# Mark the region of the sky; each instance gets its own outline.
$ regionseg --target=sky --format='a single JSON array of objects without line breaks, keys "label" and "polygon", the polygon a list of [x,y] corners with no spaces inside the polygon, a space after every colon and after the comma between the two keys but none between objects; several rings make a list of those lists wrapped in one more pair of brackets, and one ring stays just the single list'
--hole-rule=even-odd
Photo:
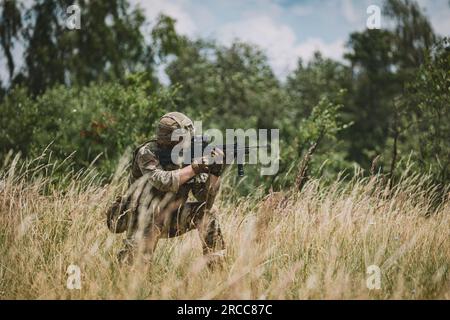
[{"label": "sky", "polygon": [[[345,48],[345,44],[351,32],[365,30],[368,16],[366,10],[371,5],[377,5],[382,8],[382,0],[139,0],[129,0],[134,5],[139,5],[144,11],[150,22],[154,22],[159,13],[163,13],[177,19],[176,29],[179,33],[194,38],[202,38],[215,39],[224,44],[230,44],[235,38],[255,44],[262,48],[267,55],[270,63],[276,75],[281,79],[285,78],[288,73],[295,69],[300,56],[305,62],[310,59],[315,51],[320,50],[325,56],[341,61]],[[449,0],[418,0],[419,4],[423,7],[437,34],[450,36],[450,11]],[[4,61],[0,61],[0,79],[6,82],[7,77],[6,67]],[[14,54],[21,55],[20,49],[16,49]],[[383,27],[383,19],[380,26]]]},{"label": "sky", "polygon": [[[269,61],[277,76],[283,78],[297,66],[297,62],[299,57],[306,61],[310,59],[315,51],[320,50],[325,56],[341,61],[345,48],[345,44],[351,32],[364,30],[368,19],[367,8],[371,5],[377,5],[382,8],[383,0],[156,0],[142,1],[132,0],[137,3],[145,10],[147,16],[153,21],[161,12],[171,16],[177,20],[177,32],[193,37],[198,37],[215,39],[227,45],[236,38],[259,45],[267,54]],[[436,32],[442,35],[450,35],[450,11],[449,0],[418,0],[419,4],[424,8]],[[383,27],[383,19],[380,26]]]}]

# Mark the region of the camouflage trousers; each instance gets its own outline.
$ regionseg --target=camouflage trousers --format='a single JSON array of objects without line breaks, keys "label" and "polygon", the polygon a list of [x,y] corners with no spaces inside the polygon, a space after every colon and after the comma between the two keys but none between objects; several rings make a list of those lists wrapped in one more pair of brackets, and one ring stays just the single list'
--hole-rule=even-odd
[{"label": "camouflage trousers", "polygon": [[216,260],[220,260],[221,253],[225,248],[223,236],[216,216],[217,210],[212,206],[215,196],[207,197],[206,201],[186,202],[186,192],[179,194],[161,192],[152,188],[150,183],[144,183],[144,187],[139,187],[128,197],[126,226],[127,236],[124,242],[124,246],[118,256],[120,262],[132,262],[136,254],[140,254],[145,260],[150,260],[159,239],[173,238],[184,234],[195,229],[197,230],[202,244],[203,252],[208,258],[208,265],[214,265]]}]

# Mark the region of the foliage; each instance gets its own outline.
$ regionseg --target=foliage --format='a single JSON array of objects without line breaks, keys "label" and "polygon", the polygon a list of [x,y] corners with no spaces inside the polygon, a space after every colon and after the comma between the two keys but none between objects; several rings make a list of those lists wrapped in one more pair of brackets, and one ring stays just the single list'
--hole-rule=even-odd
[{"label": "foliage", "polygon": [[420,170],[424,172],[431,172],[436,182],[444,184],[450,180],[450,66],[450,52],[448,40],[446,39],[436,45],[433,55],[428,60],[419,70],[414,81],[410,82],[408,88],[408,94],[403,97],[406,111],[404,121],[410,124],[405,134],[412,137],[406,141],[407,150],[414,150]]},{"label": "foliage", "polygon": [[[311,169],[317,173],[323,165],[326,158],[335,156],[335,161],[337,156],[342,158],[338,161],[334,162],[333,172],[339,172],[351,166],[346,162],[338,150],[337,146],[341,146],[338,142],[338,134],[349,127],[350,123],[344,123],[341,117],[341,111],[343,106],[339,103],[343,98],[345,94],[345,90],[340,90],[335,96],[333,101],[328,96],[324,95],[312,109],[309,116],[301,119],[295,118],[288,119],[283,123],[284,135],[286,135],[286,130],[290,130],[292,137],[291,142],[283,144],[282,159],[282,168],[279,174],[282,174],[291,169],[290,164],[298,164],[298,160],[304,158],[309,153],[308,157],[312,157],[314,153],[318,153],[323,156],[313,160]],[[284,179],[283,183],[288,185],[292,184],[295,178],[295,170],[289,179]]]},{"label": "foliage", "polygon": [[[7,57],[11,83],[26,86],[31,94],[38,95],[43,93],[46,89],[58,84],[73,85],[88,85],[94,81],[123,81],[128,73],[147,71],[151,76],[155,68],[155,51],[160,55],[169,54],[168,44],[173,34],[173,25],[166,23],[164,29],[162,25],[170,18],[161,15],[153,33],[153,44],[158,43],[158,37],[164,38],[162,48],[149,46],[142,31],[146,26],[145,16],[139,7],[131,7],[127,0],[103,0],[91,1],[81,0],[76,4],[80,7],[81,30],[68,30],[65,25],[67,16],[66,9],[74,1],[37,0],[28,7],[21,5],[16,1],[5,1],[0,12],[1,20],[0,29],[2,49]],[[17,41],[25,48],[23,68],[16,70],[11,51]],[[153,77],[155,86],[157,81]]]},{"label": "foliage", "polygon": [[[64,30],[65,8],[74,1],[39,0],[32,2],[9,0],[0,2],[0,58],[5,61],[10,80],[0,86],[0,298],[44,298],[261,299],[375,298],[380,299],[449,299],[449,243],[448,239],[450,163],[450,44],[436,35],[417,2],[409,0],[385,0],[385,11],[391,27],[383,30],[365,30],[350,34],[344,63],[327,59],[317,52],[309,62],[300,60],[285,82],[275,76],[264,51],[254,45],[238,41],[226,46],[219,41],[190,38],[177,34],[175,19],[162,15],[149,24],[140,8],[131,6],[128,0],[79,0],[86,32]],[[203,128],[280,128],[281,165],[277,175],[261,178],[257,167],[246,167],[246,178],[236,179],[234,170],[224,173],[218,204],[222,230],[228,245],[224,268],[208,271],[197,238],[190,233],[181,239],[160,241],[151,268],[124,270],[114,258],[122,242],[108,233],[103,215],[111,200],[126,187],[127,159],[132,147],[152,137],[159,117],[167,111],[180,111],[203,123]],[[82,267],[83,291],[65,289],[65,273],[71,263]],[[365,275],[369,265],[378,265],[383,269],[382,290],[368,291]],[[18,46],[24,47],[23,66],[19,67],[13,53]],[[159,75],[164,71],[170,83],[161,83]]]},{"label": "foliage", "polygon": [[173,84],[180,84],[178,109],[186,112],[195,116],[202,116],[204,121],[217,128],[272,128],[276,113],[282,112],[283,93],[277,80],[268,64],[266,56],[258,49],[244,43],[236,42],[229,47],[220,46],[210,42],[196,41],[186,43],[181,53],[166,69],[169,78]]},{"label": "foliage", "polygon": [[[407,0],[386,0],[384,11],[390,27],[382,30],[364,30],[350,34],[344,62],[332,61],[318,53],[308,62],[300,61],[284,82],[274,75],[265,52],[256,46],[238,41],[226,46],[215,40],[195,39],[180,35],[175,31],[176,20],[160,14],[153,22],[146,21],[142,10],[125,0],[78,1],[83,14],[82,26],[90,32],[71,31],[64,28],[64,9],[70,2],[39,0],[29,5],[16,1],[5,1],[0,7],[1,52],[4,56],[11,79],[8,83],[0,85],[1,136],[0,157],[4,158],[10,150],[22,152],[26,158],[36,155],[51,143],[54,157],[63,159],[75,151],[74,159],[78,167],[87,166],[101,153],[98,163],[101,172],[109,175],[119,156],[129,147],[152,136],[158,116],[169,109],[184,112],[196,120],[203,120],[203,128],[249,128],[280,129],[281,165],[277,176],[261,179],[256,169],[249,169],[247,178],[239,184],[244,193],[251,192],[255,184],[264,185],[264,189],[289,187],[294,181],[298,165],[313,145],[317,144],[309,165],[311,174],[333,179],[340,171],[351,173],[354,166],[363,168],[367,174],[374,158],[379,159],[377,171],[388,173],[392,181],[399,175],[410,158],[414,161],[416,170],[423,173],[433,172],[437,181],[444,185],[449,183],[448,162],[448,63],[445,49],[433,50],[440,39],[434,32],[429,21],[416,2]],[[24,64],[19,70],[11,51],[19,44],[24,48]],[[164,70],[169,83],[161,84],[158,76]]]},{"label": "foliage", "polygon": [[352,50],[345,56],[351,63],[353,72],[352,95],[346,106],[346,111],[350,119],[354,124],[344,137],[349,141],[349,158],[359,163],[364,167],[368,168],[373,158],[382,153],[385,147],[386,140],[389,135],[390,120],[393,115],[393,99],[400,89],[397,72],[395,72],[396,62],[394,37],[388,30],[367,30],[363,32],[351,34],[348,45]]},{"label": "foliage", "polygon": [[2,153],[6,154],[10,150],[22,152],[24,156],[32,156],[40,153],[45,146],[51,145],[55,158],[64,159],[75,151],[74,158],[78,167],[87,166],[101,154],[99,165],[105,169],[104,173],[111,173],[118,157],[129,147],[148,139],[154,130],[154,126],[160,116],[171,108],[173,91],[163,89],[155,92],[146,90],[146,86],[124,86],[117,84],[104,84],[78,88],[74,87],[69,89],[63,86],[58,86],[48,90],[36,100],[30,99],[25,89],[17,88],[6,98],[4,103],[0,105],[2,116]]},{"label": "foliage", "polygon": [[24,10],[22,5],[19,1],[13,0],[8,1],[2,1],[0,4],[0,44],[5,56],[7,61],[7,65],[10,78],[12,78],[14,72],[15,64],[12,52],[15,43],[14,41],[19,37],[22,26],[21,10]]}]

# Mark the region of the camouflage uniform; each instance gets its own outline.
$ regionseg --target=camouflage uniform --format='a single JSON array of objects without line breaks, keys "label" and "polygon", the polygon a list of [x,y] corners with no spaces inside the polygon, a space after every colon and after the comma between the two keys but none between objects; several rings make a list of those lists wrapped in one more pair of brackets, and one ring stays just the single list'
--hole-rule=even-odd
[{"label": "camouflage uniform", "polygon": [[[171,164],[163,167],[158,159],[157,155],[160,147],[156,140],[152,140],[139,147],[135,152],[131,168],[130,187],[126,195],[117,203],[115,208],[117,212],[122,212],[124,219],[108,219],[108,225],[113,232],[115,227],[121,231],[127,230],[127,236],[124,247],[119,254],[119,260],[124,261],[131,259],[136,248],[146,257],[150,258],[160,238],[169,238],[178,236],[197,228],[203,247],[203,253],[210,256],[225,249],[223,237],[213,208],[213,204],[218,188],[210,188],[210,174],[202,173],[197,175],[186,183],[180,186],[179,171],[182,167]],[[188,196],[191,191],[197,201],[188,201]]]}]

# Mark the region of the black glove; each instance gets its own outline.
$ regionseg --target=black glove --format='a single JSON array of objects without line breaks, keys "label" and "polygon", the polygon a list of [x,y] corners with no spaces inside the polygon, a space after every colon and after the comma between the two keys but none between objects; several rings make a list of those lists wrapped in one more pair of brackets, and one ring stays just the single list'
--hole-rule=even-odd
[{"label": "black glove", "polygon": [[191,165],[196,175],[203,173],[209,173],[210,168],[209,170],[208,159],[205,157],[201,157],[203,158],[195,159],[193,160]]},{"label": "black glove", "polygon": [[225,164],[224,163],[225,159],[223,151],[218,148],[216,148],[212,151],[211,158],[211,159],[213,163],[209,165],[209,173],[215,176],[220,177],[223,172],[225,168]]},{"label": "black glove", "polygon": [[199,159],[193,160],[192,165],[193,170],[197,174],[204,173],[208,173],[218,177],[220,177],[225,167],[224,162],[224,154],[221,149],[215,148],[211,153],[210,157],[205,156]]}]

